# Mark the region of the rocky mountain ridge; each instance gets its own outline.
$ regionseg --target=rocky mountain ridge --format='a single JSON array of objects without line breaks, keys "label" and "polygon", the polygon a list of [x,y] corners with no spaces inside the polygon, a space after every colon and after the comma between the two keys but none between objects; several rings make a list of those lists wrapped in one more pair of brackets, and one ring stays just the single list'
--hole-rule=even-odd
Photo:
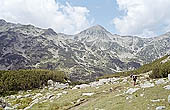
[{"label": "rocky mountain ridge", "polygon": [[111,74],[118,71],[122,71],[137,68],[142,64],[150,62],[155,59],[170,53],[170,37],[170,33],[165,34],[154,38],[142,38],[135,36],[124,36],[114,35],[109,32],[100,25],[94,26],[83,31],[75,35],[69,35],[58,33],[51,29],[43,29],[36,27],[32,25],[26,25],[10,23],[4,20],[0,20],[0,70],[8,70],[23,69],[32,68],[51,69],[55,69],[64,70],[72,80],[92,80],[104,74]]}]

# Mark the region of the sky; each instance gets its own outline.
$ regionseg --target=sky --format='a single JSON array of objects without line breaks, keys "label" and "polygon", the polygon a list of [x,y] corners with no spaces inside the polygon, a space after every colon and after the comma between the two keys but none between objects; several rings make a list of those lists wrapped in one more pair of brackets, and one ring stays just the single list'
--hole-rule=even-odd
[{"label": "sky", "polygon": [[25,24],[31,24],[43,28],[50,28],[54,29],[57,33],[74,34],[78,33],[81,31],[92,26],[99,24],[105,28],[113,34],[126,35],[132,35],[144,37],[152,37],[160,35],[170,31],[170,16],[169,12],[170,8],[170,0],[0,0],[0,19],[3,19],[9,22]]}]

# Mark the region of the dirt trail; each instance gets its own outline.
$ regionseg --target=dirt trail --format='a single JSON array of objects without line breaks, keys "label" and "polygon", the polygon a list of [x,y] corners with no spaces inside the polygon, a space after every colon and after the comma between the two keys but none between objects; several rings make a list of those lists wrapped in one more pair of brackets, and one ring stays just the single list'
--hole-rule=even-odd
[{"label": "dirt trail", "polygon": [[71,107],[66,110],[78,110],[82,107],[88,105],[90,103],[95,101],[101,97],[98,97],[90,100],[86,100],[82,102]]},{"label": "dirt trail", "polygon": [[[101,97],[105,97],[106,94],[109,94],[119,89],[121,89],[121,86],[117,86],[113,88],[112,92],[109,91],[105,93],[99,92],[101,93],[95,93],[99,95],[98,97],[91,99],[87,100],[83,100],[83,101],[77,104],[76,104],[73,106],[67,109],[68,110],[80,110],[80,108],[89,104],[92,102],[93,102],[101,98]],[[117,97],[116,95],[115,97]]]}]

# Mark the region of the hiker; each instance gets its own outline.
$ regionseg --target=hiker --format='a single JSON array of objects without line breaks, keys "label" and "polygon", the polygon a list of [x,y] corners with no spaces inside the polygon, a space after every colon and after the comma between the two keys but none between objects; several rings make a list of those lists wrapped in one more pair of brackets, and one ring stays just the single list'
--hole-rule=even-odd
[{"label": "hiker", "polygon": [[134,87],[136,84],[137,76],[132,74],[130,75],[130,79],[131,77],[134,82]]}]

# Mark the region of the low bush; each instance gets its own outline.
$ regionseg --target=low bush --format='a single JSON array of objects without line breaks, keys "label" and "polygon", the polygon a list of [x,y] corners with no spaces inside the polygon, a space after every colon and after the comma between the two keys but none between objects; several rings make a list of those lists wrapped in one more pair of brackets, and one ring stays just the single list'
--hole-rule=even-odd
[{"label": "low bush", "polygon": [[18,70],[12,71],[13,70],[9,71],[0,71],[0,95],[5,94],[11,93],[10,91],[28,90],[30,89],[42,87],[43,85],[47,85],[47,81],[50,79],[54,81],[63,82],[65,82],[67,78],[64,72],[58,71],[42,70]]},{"label": "low bush", "polygon": [[156,67],[152,69],[152,73],[150,75],[151,78],[163,78],[168,76],[169,73],[170,75],[170,61],[166,62],[166,63],[155,66]]}]

